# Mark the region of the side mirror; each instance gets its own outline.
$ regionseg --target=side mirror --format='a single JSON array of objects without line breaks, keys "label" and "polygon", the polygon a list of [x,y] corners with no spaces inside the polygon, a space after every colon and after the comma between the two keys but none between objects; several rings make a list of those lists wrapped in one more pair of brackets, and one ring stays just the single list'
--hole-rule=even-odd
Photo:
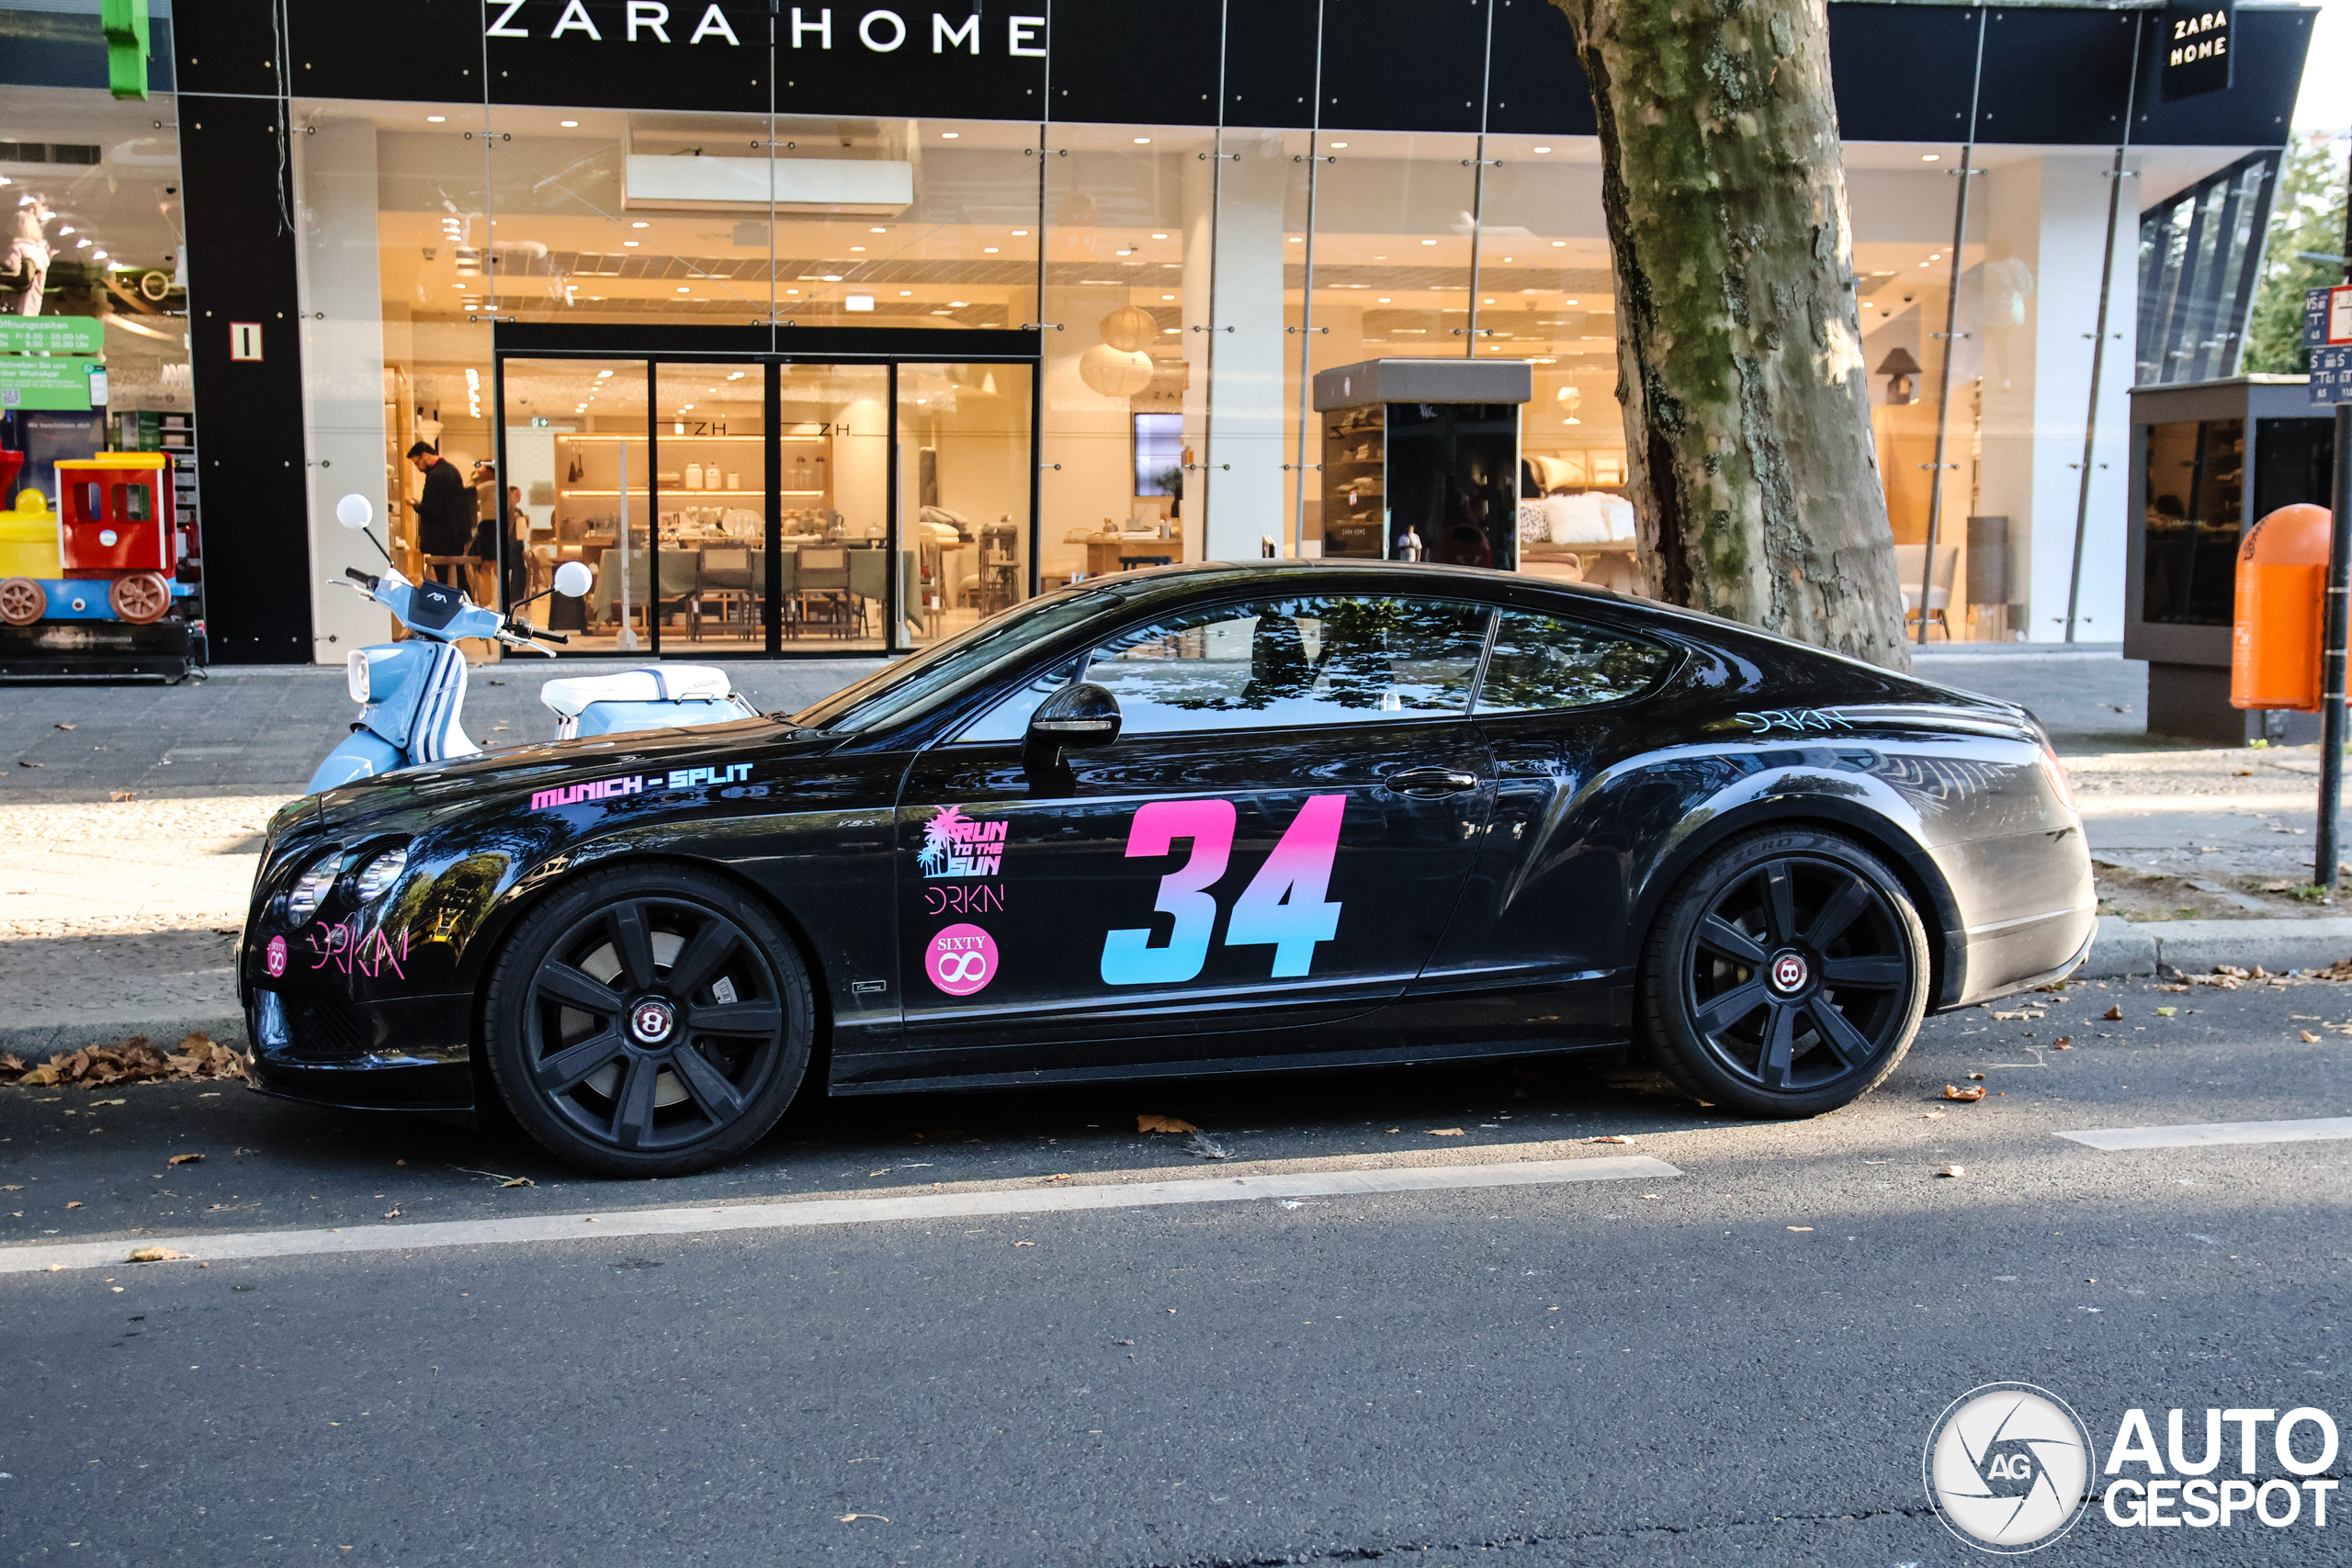
[{"label": "side mirror", "polygon": [[577,598],[584,596],[594,585],[594,575],[585,563],[578,560],[570,560],[559,565],[554,574],[553,590],[556,593],[569,597]]},{"label": "side mirror", "polygon": [[1124,720],[1114,696],[1102,686],[1077,681],[1055,694],[1037,708],[1029,722],[1027,738],[1032,748],[1091,749],[1107,746],[1117,739]]},{"label": "side mirror", "polygon": [[338,502],[335,511],[336,519],[341,525],[352,531],[364,531],[372,521],[372,508],[366,497],[356,494],[347,494]]}]

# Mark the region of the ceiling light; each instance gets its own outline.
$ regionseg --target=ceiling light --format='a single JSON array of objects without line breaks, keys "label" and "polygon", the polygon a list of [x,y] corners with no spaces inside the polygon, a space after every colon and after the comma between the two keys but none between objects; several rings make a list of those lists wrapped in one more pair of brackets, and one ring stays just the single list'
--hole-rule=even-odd
[{"label": "ceiling light", "polygon": [[1576,306],[1580,302],[1573,299],[1567,299],[1563,301],[1564,306],[1570,307]]},{"label": "ceiling light", "polygon": [[874,296],[867,294],[850,294],[844,298],[844,310],[853,312],[870,312],[874,310],[876,303]]},{"label": "ceiling light", "polygon": [[956,140],[960,138],[960,133],[956,132],[950,131],[942,133],[942,140]]},{"label": "ceiling light", "polygon": [[843,280],[843,275],[821,275],[820,281],[837,282]]},{"label": "ceiling light", "polygon": [[566,129],[578,128],[580,124],[578,120],[566,119],[559,122],[560,126]]},{"label": "ceiling light", "polygon": [[1162,297],[1163,301],[1172,301],[1176,299],[1177,296],[1170,294],[1163,294]]},{"label": "ceiling light", "polygon": [[1379,297],[1376,302],[1383,303],[1388,303],[1393,302],[1392,297]]},{"label": "ceiling light", "polygon": [[1438,242],[1434,239],[1425,239],[1419,242],[1423,246],[1434,246]]},{"label": "ceiling light", "polygon": [[1933,261],[1941,259],[1940,253],[1931,253],[1928,259]]},{"label": "ceiling light", "polygon": [[632,220],[631,227],[637,229],[643,229],[650,226],[647,220]]},{"label": "ceiling light", "polygon": [[1544,154],[1554,151],[1550,146],[1543,145],[1536,145],[1532,148],[1532,152],[1538,154]]},{"label": "ceiling light", "polygon": [[1014,237],[1024,237],[1029,234],[1029,231],[1023,230],[1015,230],[1011,231]]},{"label": "ceiling light", "polygon": [[1000,254],[1001,247],[984,247],[982,253],[991,254]]},{"label": "ceiling light", "polygon": [[1155,232],[1150,237],[1155,240],[1167,240],[1170,236],[1164,232]]},{"label": "ceiling light", "polygon": [[1162,329],[1163,335],[1174,335],[1178,333],[1179,328],[1170,327]]},{"label": "ceiling light", "polygon": [[103,250],[93,251],[93,259],[99,260],[108,259],[108,253]]},{"label": "ceiling light", "polygon": [[899,291],[899,296],[903,298],[911,296],[912,290],[902,289]]},{"label": "ceiling light", "polygon": [[1386,255],[1375,255],[1373,259],[1376,261],[1385,261],[1389,259]]},{"label": "ceiling light", "polygon": [[950,308],[966,308],[967,302],[962,300],[950,300]]},{"label": "ceiling light", "polygon": [[1300,236],[1289,236],[1286,243],[1304,243],[1304,239]]},{"label": "ceiling light", "polygon": [[641,243],[631,239],[631,241],[623,242],[624,248],[638,248]]},{"label": "ceiling light", "polygon": [[429,123],[442,123],[446,122],[447,116],[432,115],[425,117]]},{"label": "ceiling light", "polygon": [[784,292],[788,295],[797,295],[799,291],[796,288],[786,288]]},{"label": "ceiling light", "polygon": [[61,235],[71,235],[78,231],[73,225],[62,225],[58,231]]},{"label": "ceiling light", "polygon": [[1349,143],[1345,141],[1333,141],[1330,145],[1336,150],[1342,150],[1348,147]]},{"label": "ceiling light", "polygon": [[1135,144],[1139,145],[1146,145],[1149,144],[1152,139],[1148,137],[1136,137],[1132,139]]},{"label": "ceiling light", "polygon": [[849,246],[850,253],[856,254],[864,253],[867,248],[862,245]]},{"label": "ceiling light", "polygon": [[599,379],[610,378],[615,373],[612,369],[607,368],[599,371],[597,375]]},{"label": "ceiling light", "polygon": [[1482,303],[1487,305],[1492,305],[1498,302],[1492,298],[1483,299]]},{"label": "ceiling light", "polygon": [[1940,154],[1928,153],[1922,155],[1921,161],[1930,163],[1940,161]]}]

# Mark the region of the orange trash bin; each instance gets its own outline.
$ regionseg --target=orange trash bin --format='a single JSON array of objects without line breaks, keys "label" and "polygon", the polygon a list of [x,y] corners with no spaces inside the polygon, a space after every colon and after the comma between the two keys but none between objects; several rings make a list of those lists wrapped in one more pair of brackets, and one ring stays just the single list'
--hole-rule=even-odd
[{"label": "orange trash bin", "polygon": [[2324,595],[2332,518],[2326,507],[2298,503],[2267,513],[2248,531],[2236,558],[2230,703],[2239,709],[2286,709],[2313,713],[2320,708]]}]

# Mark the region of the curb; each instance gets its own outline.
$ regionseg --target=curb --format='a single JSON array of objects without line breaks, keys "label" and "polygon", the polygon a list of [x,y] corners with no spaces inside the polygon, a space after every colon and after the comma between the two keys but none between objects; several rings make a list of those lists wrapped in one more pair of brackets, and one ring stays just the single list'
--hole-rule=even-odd
[{"label": "curb", "polygon": [[159,1046],[173,1047],[190,1032],[206,1033],[217,1043],[240,1050],[248,1048],[243,1016],[233,1014],[195,1014],[114,1021],[100,1020],[0,1027],[0,1051],[13,1055],[33,1066],[58,1055],[87,1045],[116,1044],[134,1035],[144,1035]]},{"label": "curb", "polygon": [[2192,974],[2210,973],[2223,964],[2249,969],[2260,966],[2275,974],[2324,967],[2352,957],[2352,918],[2218,919],[2135,923],[2116,916],[2099,916],[2090,953],[2074,978],[2108,979],[2155,975],[2165,970]]}]

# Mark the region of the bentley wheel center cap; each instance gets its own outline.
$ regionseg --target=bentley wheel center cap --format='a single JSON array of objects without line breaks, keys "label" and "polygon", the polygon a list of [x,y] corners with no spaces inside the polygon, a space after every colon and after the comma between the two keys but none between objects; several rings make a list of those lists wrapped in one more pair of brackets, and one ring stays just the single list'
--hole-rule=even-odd
[{"label": "bentley wheel center cap", "polygon": [[1793,952],[1784,952],[1771,960],[1769,971],[1770,983],[1774,989],[1783,993],[1794,993],[1807,983],[1810,975],[1809,966],[1803,956]]},{"label": "bentley wheel center cap", "polygon": [[629,1032],[634,1039],[643,1044],[650,1045],[662,1043],[672,1034],[675,1021],[674,1013],[670,1004],[661,1000],[648,999],[637,1003],[629,1014]]}]

